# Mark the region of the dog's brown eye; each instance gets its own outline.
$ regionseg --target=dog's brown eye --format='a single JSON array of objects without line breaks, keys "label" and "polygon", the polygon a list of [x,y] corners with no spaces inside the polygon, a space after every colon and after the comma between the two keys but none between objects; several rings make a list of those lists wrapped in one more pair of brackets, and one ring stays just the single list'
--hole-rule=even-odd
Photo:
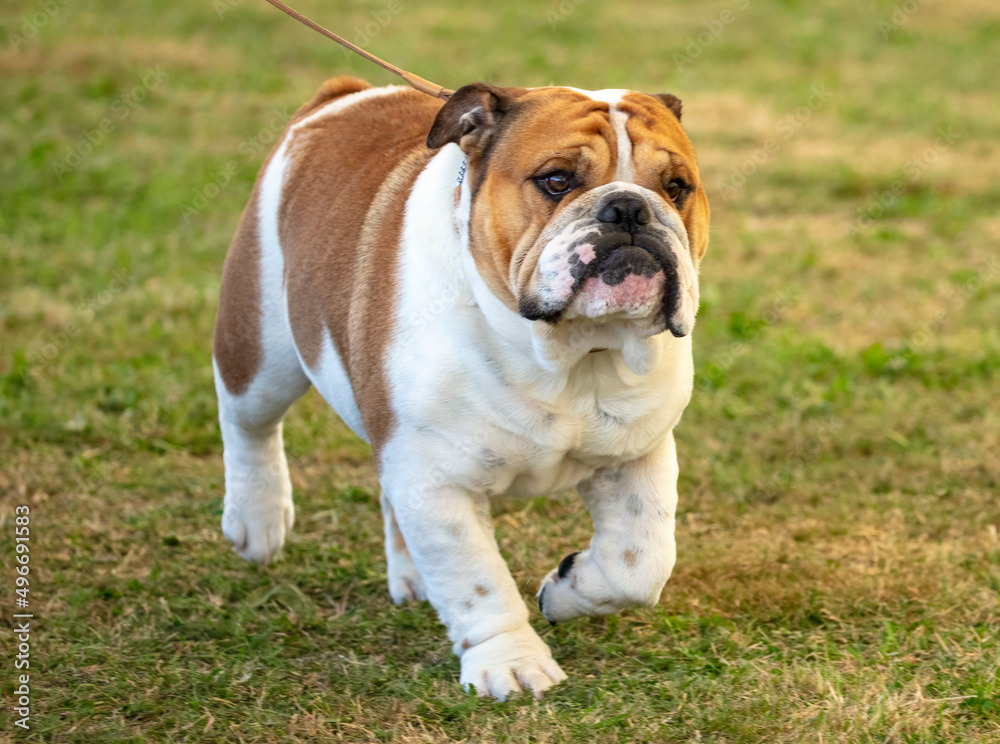
[{"label": "dog's brown eye", "polygon": [[667,197],[673,202],[676,203],[681,196],[686,190],[686,184],[683,180],[675,179],[668,183],[665,189]]},{"label": "dog's brown eye", "polygon": [[572,175],[563,171],[559,171],[540,177],[538,180],[543,189],[549,194],[553,196],[561,196],[571,190],[572,186]]}]

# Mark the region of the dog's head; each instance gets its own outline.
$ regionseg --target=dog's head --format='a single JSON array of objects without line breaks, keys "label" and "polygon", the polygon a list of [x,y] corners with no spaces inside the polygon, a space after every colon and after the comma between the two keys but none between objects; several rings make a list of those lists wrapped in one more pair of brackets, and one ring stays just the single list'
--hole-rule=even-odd
[{"label": "dog's head", "polygon": [[681,103],[673,96],[621,91],[587,92],[569,88],[501,88],[475,83],[457,90],[440,110],[426,141],[431,149],[456,142],[468,157],[467,179],[471,195],[469,243],[478,270],[493,294],[525,318],[553,323],[578,318],[635,320],[646,337],[667,330],[679,338],[691,332],[698,303],[697,266],[708,244],[709,209],[692,146],[680,123]]}]

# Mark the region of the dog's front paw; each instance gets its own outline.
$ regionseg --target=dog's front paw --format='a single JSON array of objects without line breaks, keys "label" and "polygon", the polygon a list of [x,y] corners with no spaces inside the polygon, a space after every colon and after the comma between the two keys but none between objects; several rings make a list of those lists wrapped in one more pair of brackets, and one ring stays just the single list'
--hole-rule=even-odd
[{"label": "dog's front paw", "polygon": [[612,614],[620,609],[607,595],[606,588],[599,572],[588,571],[583,564],[590,562],[588,553],[577,553],[568,554],[560,563],[557,569],[550,572],[542,581],[537,596],[540,610],[545,618],[553,625],[579,617]]},{"label": "dog's front paw", "polygon": [[621,553],[622,560],[617,563],[606,561],[598,563],[594,551],[588,550],[566,556],[555,570],[549,573],[543,580],[537,596],[541,613],[553,624],[584,616],[600,616],[612,614],[629,607],[651,607],[656,605],[673,565],[673,551],[666,553],[658,561],[655,556],[643,558],[638,549],[627,549]]},{"label": "dog's front paw", "polygon": [[472,684],[480,697],[491,696],[503,702],[509,694],[521,691],[531,691],[539,699],[548,688],[566,679],[566,675],[552,657],[550,649],[531,627],[526,626],[518,630],[499,634],[465,650],[461,657],[461,683],[467,691]]},{"label": "dog's front paw", "polygon": [[230,499],[227,494],[222,521],[222,528],[225,536],[233,545],[233,551],[245,559],[263,565],[268,563],[280,555],[286,536],[292,529],[294,522],[294,506],[291,499],[271,500],[255,504],[251,507],[242,506]]}]

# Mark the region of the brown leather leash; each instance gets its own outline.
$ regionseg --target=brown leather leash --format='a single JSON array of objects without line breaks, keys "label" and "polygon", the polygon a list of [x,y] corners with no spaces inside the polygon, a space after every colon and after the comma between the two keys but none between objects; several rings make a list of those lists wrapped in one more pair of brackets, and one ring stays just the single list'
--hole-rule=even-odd
[{"label": "brown leather leash", "polygon": [[288,15],[321,34],[379,66],[400,77],[416,90],[437,98],[447,99],[455,92],[388,63],[314,22],[288,6],[279,0],[266,0],[271,4]]}]

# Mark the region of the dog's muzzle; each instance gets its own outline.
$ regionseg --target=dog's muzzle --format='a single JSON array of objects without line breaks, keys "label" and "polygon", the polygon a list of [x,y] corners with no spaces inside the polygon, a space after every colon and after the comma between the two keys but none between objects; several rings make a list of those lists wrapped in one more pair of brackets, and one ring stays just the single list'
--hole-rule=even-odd
[{"label": "dog's muzzle", "polygon": [[[661,314],[664,326],[678,337],[686,334],[686,329],[675,327],[674,320],[680,300],[677,258],[671,245],[670,232],[655,220],[646,198],[632,191],[612,191],[599,200],[590,211],[588,228],[574,233],[574,238],[543,267],[552,276],[550,302],[522,301],[519,311],[528,319],[555,323],[565,317],[585,316],[593,318],[618,314],[633,318],[647,318],[657,313]],[[564,271],[569,276],[556,277]]]}]

